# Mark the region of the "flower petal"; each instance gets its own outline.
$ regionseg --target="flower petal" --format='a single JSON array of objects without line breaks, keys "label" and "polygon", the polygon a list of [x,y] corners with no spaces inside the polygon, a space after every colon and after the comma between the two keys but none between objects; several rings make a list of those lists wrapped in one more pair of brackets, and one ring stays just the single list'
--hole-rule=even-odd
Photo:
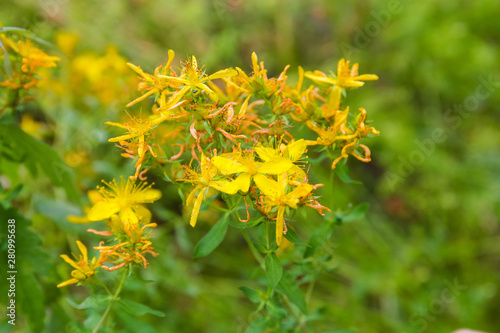
[{"label": "flower petal", "polygon": [[63,254],[59,256],[66,262],[76,269],[81,269],[81,268],[74,260],[70,259],[67,255]]},{"label": "flower petal", "polygon": [[57,285],[58,288],[72,284],[78,283],[80,281],[77,279],[72,278]]},{"label": "flower petal", "polygon": [[266,174],[277,175],[282,174],[288,171],[293,165],[293,164],[289,159],[279,158],[275,158],[273,159],[268,161],[262,164],[258,167],[257,172],[261,174]]},{"label": "flower petal", "polygon": [[195,227],[199,213],[200,208],[204,198],[204,188],[199,194],[195,201],[192,211],[191,217],[190,220],[190,225],[193,227]]},{"label": "flower petal", "polygon": [[95,204],[89,211],[87,214],[88,219],[91,221],[99,221],[104,220],[109,218],[120,210],[119,204],[113,201],[100,201]]},{"label": "flower petal", "polygon": [[79,249],[83,256],[84,262],[87,263],[88,263],[88,252],[86,247],[81,241],[77,240],[76,242]]},{"label": "flower petal", "polygon": [[273,200],[275,200],[284,194],[284,193],[278,190],[280,188],[277,182],[261,174],[256,174],[253,178],[257,186],[262,193]]},{"label": "flower petal", "polygon": [[237,157],[235,156],[220,156],[215,156],[212,160],[213,165],[218,169],[220,173],[224,175],[228,175],[237,173],[248,172],[248,167],[240,162],[231,157]]},{"label": "flower petal", "polygon": [[254,148],[259,157],[260,158],[265,162],[269,161],[270,160],[277,156],[275,149],[269,148],[270,147],[265,147],[258,145],[260,146],[258,146]]},{"label": "flower petal", "polygon": [[288,156],[289,157],[291,161],[296,161],[300,159],[304,153],[307,147],[307,142],[303,139],[301,139],[288,144],[287,148]]},{"label": "flower petal", "polygon": [[276,242],[278,246],[280,245],[282,240],[284,227],[284,216],[285,206],[280,206],[278,209],[278,211],[276,221]]}]

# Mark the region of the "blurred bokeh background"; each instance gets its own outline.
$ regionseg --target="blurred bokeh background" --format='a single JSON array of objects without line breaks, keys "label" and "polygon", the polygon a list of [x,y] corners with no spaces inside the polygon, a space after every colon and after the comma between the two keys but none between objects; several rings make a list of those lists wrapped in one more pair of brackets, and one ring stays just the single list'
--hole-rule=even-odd
[{"label": "blurred bokeh background", "polygon": [[[40,38],[60,46],[51,52],[61,57],[57,81],[46,83],[40,109],[28,112],[35,123],[23,118],[25,126],[53,145],[75,171],[77,185],[81,193],[98,185],[100,180],[131,173],[132,167],[107,140],[117,133],[103,123],[124,119],[124,105],[135,96],[135,75],[124,65],[127,60],[148,70],[166,62],[168,49],[173,49],[181,60],[193,53],[210,72],[235,65],[250,71],[250,54],[255,50],[273,76],[290,63],[289,77],[296,78],[298,64],[309,70],[336,71],[337,60],[344,57],[360,64],[360,73],[377,74],[381,79],[348,94],[347,104],[352,108],[364,107],[381,136],[366,140],[374,158],[370,164],[349,159],[350,176],[363,184],[344,183],[331,176],[326,160],[324,170],[311,176],[314,182],[326,184],[320,191],[324,203],[335,212],[367,201],[370,206],[366,218],[337,228],[324,251],[332,255],[331,270],[321,274],[312,299],[325,317],[318,323],[317,332],[447,332],[466,327],[493,333],[500,331],[499,309],[500,301],[500,148],[500,6],[498,1],[404,0],[377,1],[219,0],[121,1],[3,0],[0,6],[0,23],[32,30]],[[176,188],[165,186],[163,200],[152,209],[161,227],[155,231],[157,253],[169,253],[154,259],[144,276],[156,281],[146,290],[131,286],[128,295],[166,313],[166,317],[123,317],[124,323],[140,332],[243,332],[252,318],[253,307],[237,288],[250,283],[255,265],[239,235],[231,229],[224,242],[210,257],[192,260],[192,248],[209,228],[208,223],[192,230],[179,214],[171,213],[182,206]],[[35,231],[40,235],[49,268],[34,272],[44,292],[38,299],[46,310],[46,332],[67,332],[70,318],[78,320],[80,315],[65,301],[70,292],[55,288],[68,271],[58,256],[68,250],[68,240],[86,237],[85,227],[69,225],[64,216],[69,212],[78,212],[78,208],[58,200],[57,188],[52,199],[36,194],[47,190],[48,182],[26,176],[19,181],[32,184],[21,193]],[[321,218],[311,211],[308,224],[295,225],[298,235],[305,238],[321,223]],[[44,137],[44,126],[51,130]]]}]

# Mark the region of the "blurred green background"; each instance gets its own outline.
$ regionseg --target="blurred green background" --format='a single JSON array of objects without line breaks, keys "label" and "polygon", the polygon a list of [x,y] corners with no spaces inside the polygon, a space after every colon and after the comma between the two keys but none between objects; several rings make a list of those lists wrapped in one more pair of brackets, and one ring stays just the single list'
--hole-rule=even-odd
[{"label": "blurred green background", "polygon": [[[363,202],[371,204],[366,218],[338,228],[323,251],[333,255],[330,272],[322,271],[313,296],[313,309],[320,306],[325,318],[317,324],[317,332],[447,332],[466,327],[493,333],[500,331],[499,307],[500,249],[500,134],[500,26],[498,1],[327,1],[270,0],[154,1],[71,1],[65,0],[1,1],[0,23],[29,29],[47,41],[54,42],[58,30],[79,35],[77,51],[103,53],[112,44],[125,59],[150,71],[167,59],[167,49],[173,49],[181,60],[193,53],[211,72],[231,66],[250,70],[250,54],[255,50],[272,75],[279,74],[285,65],[290,64],[289,77],[296,77],[298,64],[309,70],[336,71],[337,62],[342,56],[360,64],[360,73],[377,74],[381,79],[349,93],[346,104],[353,108],[364,107],[381,136],[364,141],[371,148],[373,161],[365,164],[351,158],[348,162],[352,177],[363,184],[345,184],[330,175],[327,160],[322,171],[311,175],[313,182],[326,184],[319,190],[324,204],[335,212]],[[251,284],[255,263],[236,230],[231,229],[222,245],[207,258],[192,260],[193,245],[210,229],[207,222],[192,230],[180,216],[170,213],[181,205],[176,189],[165,185],[163,201],[152,208],[161,226],[154,232],[156,251],[164,254],[153,260],[144,277],[157,281],[145,290],[131,285],[126,296],[167,313],[165,318],[142,316],[125,324],[145,332],[243,332],[252,320],[253,307],[237,287]],[[122,100],[102,106],[89,95],[76,102],[70,98],[41,100],[45,119],[55,130],[50,142],[64,156],[72,151],[85,151],[92,158],[88,165],[76,167],[77,186],[83,192],[96,186],[100,180],[131,173],[132,165],[121,158],[113,145],[105,141],[115,133],[102,123],[121,120],[125,104],[138,94],[132,90]],[[67,239],[93,239],[83,227],[68,225],[64,214],[77,209],[59,201],[56,189],[51,200],[36,194],[48,187],[45,181],[34,178],[21,195],[27,204],[22,209],[31,219],[52,268],[34,272],[42,286],[47,332],[69,332],[68,319],[84,320],[64,301],[70,291],[54,288],[68,272],[58,255],[67,252]],[[294,224],[300,237],[305,239],[323,222],[317,213],[308,211],[308,223]],[[61,69],[67,58],[62,56]]]}]

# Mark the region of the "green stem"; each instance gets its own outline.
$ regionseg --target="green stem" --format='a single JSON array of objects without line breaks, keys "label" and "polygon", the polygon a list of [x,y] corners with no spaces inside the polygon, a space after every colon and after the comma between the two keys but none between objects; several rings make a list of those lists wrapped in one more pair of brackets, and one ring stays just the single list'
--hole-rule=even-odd
[{"label": "green stem", "polygon": [[265,269],[265,265],[263,260],[260,254],[249,237],[248,234],[245,229],[242,229],[241,231],[243,235],[243,236],[247,243],[253,255],[258,262],[262,269]]},{"label": "green stem", "polygon": [[101,286],[106,290],[109,295],[113,297],[113,295],[109,289],[107,287],[100,279],[96,277],[96,279]]},{"label": "green stem", "polygon": [[112,297],[108,306],[105,312],[101,318],[99,322],[95,328],[92,332],[92,333],[96,333],[98,332],[100,327],[104,322],[108,315],[115,301],[117,300],[123,286],[125,279],[128,274],[129,270],[128,266],[127,265],[127,269],[125,269],[120,282],[115,293]]}]

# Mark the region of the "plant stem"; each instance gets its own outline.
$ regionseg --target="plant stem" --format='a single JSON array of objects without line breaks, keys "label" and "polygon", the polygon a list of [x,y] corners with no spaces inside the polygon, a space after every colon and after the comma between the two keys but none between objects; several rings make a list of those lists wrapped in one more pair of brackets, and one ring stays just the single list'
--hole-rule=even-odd
[{"label": "plant stem", "polygon": [[264,269],[265,269],[265,265],[263,260],[260,254],[250,239],[245,229],[242,229],[241,231],[243,235],[243,236],[247,243],[253,255],[258,262],[260,266]]},{"label": "plant stem", "polygon": [[92,332],[92,333],[96,333],[98,332],[100,327],[104,322],[108,315],[115,301],[117,300],[123,286],[125,279],[129,272],[129,269],[127,265],[127,269],[125,269],[120,282],[115,293],[111,299],[109,304],[105,312],[101,318],[99,322],[95,328]]}]

